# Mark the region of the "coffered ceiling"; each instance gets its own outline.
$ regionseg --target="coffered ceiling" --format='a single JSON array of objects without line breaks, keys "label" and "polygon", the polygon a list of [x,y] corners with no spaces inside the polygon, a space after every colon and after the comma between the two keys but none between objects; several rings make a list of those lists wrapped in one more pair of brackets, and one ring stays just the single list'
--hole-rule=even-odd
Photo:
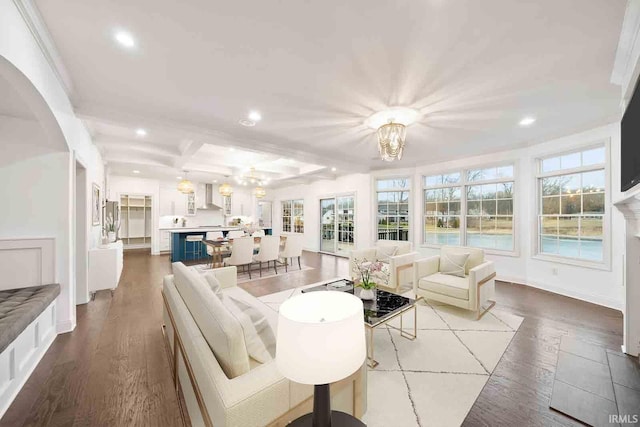
[{"label": "coffered ceiling", "polygon": [[[150,0],[125,1],[69,0],[65,2],[35,1],[71,81],[70,96],[78,114],[85,120],[111,169],[128,175],[134,167],[144,173],[172,176],[186,168],[211,179],[251,167],[281,183],[391,167],[406,167],[521,146],[618,120],[621,89],[609,82],[626,4],[625,0],[542,0],[527,2],[509,0],[291,1],[234,1],[230,2]],[[419,121],[408,128],[406,155],[399,163],[384,163],[378,158],[375,133],[363,123],[371,114],[392,106],[407,106],[420,111]],[[128,50],[114,41],[114,33],[124,29],[132,35],[136,46]],[[252,110],[259,110],[263,118],[252,128],[238,124]],[[526,115],[538,120],[527,128],[517,124]],[[147,129],[146,137],[136,136],[137,127]]]}]

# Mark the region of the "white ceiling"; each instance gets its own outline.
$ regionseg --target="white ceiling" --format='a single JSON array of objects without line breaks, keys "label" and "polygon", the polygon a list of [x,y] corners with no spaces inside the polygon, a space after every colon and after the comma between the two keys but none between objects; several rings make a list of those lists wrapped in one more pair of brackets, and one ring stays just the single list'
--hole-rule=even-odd
[{"label": "white ceiling", "polygon": [[[338,174],[390,167],[405,167],[517,147],[607,123],[619,118],[620,88],[609,82],[626,4],[625,0],[540,0],[533,2],[507,0],[341,1],[326,2],[242,1],[231,2],[150,0],[111,2],[95,0],[69,0],[63,3],[35,0],[73,82],[72,102],[90,127],[112,170],[129,175],[132,167],[168,177],[187,167],[210,179],[250,165],[283,181],[315,165],[324,167],[303,177],[310,180],[332,175],[330,168],[336,166]],[[405,157],[398,163],[384,163],[378,158],[374,131],[363,125],[369,115],[391,106],[407,106],[421,111],[420,121],[409,127]],[[124,28],[136,38],[137,47],[129,52],[113,42],[113,31]],[[254,108],[264,117],[255,127],[247,128],[237,124]],[[520,128],[517,122],[526,114],[538,117],[534,127]],[[244,159],[226,159],[229,146],[246,151]],[[285,158],[304,162],[275,171]],[[134,129],[144,126],[150,134],[137,139]]]}]

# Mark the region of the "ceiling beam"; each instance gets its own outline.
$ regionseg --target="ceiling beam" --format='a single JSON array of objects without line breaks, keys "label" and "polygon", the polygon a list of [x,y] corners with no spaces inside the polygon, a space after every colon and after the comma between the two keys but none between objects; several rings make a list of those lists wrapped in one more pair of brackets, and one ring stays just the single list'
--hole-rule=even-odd
[{"label": "ceiling beam", "polygon": [[192,139],[186,139],[181,142],[181,155],[173,161],[173,166],[178,169],[182,169],[187,162],[190,161],[195,154],[204,144],[203,142],[191,140]]},{"label": "ceiling beam", "polygon": [[[307,152],[303,148],[290,150],[285,153],[282,148],[282,138],[271,134],[260,133],[253,137],[239,137],[226,132],[189,124],[177,122],[168,119],[143,115],[94,104],[84,104],[76,107],[76,115],[81,119],[118,125],[126,125],[133,128],[138,127],[140,123],[144,123],[151,127],[169,132],[183,134],[185,138],[196,140],[202,143],[209,143],[215,145],[225,145],[237,147],[246,150],[271,154],[281,157],[286,157],[303,162],[336,167],[342,170],[349,170],[355,173],[364,173],[369,171],[369,167],[351,159],[338,159],[332,152],[320,153]],[[295,146],[295,142],[290,142]]]}]

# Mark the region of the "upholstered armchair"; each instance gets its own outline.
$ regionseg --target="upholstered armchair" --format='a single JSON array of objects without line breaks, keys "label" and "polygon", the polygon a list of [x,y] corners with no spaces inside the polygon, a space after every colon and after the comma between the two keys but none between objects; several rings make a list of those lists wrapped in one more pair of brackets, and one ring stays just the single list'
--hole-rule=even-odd
[{"label": "upholstered armchair", "polygon": [[364,249],[354,250],[350,252],[349,259],[350,277],[358,279],[356,272],[354,274],[355,260],[380,261],[385,264],[385,270],[388,271],[388,282],[385,284],[383,280],[377,281],[380,286],[389,288],[398,292],[402,286],[407,286],[411,283],[412,277],[411,271],[413,267],[413,263],[417,257],[418,253],[413,251],[411,242],[390,240],[378,240],[375,247]]},{"label": "upholstered armchair", "polygon": [[[484,250],[468,247],[442,246],[440,255],[421,259],[415,261],[413,271],[413,289],[416,297],[423,297],[429,300],[433,300],[476,312],[478,320],[495,305],[494,297],[495,291],[495,269],[493,261],[484,261]],[[452,258],[461,254],[470,254],[465,264],[459,267],[464,269],[463,277],[443,273],[441,261],[444,257]]]}]

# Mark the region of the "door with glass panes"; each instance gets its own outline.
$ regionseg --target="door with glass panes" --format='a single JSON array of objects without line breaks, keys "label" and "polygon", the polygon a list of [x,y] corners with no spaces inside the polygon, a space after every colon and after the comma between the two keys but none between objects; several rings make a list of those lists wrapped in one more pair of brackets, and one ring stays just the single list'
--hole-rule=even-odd
[{"label": "door with glass panes", "polygon": [[348,256],[349,252],[355,248],[355,195],[346,195],[329,198],[320,199],[320,251],[343,256]]}]

